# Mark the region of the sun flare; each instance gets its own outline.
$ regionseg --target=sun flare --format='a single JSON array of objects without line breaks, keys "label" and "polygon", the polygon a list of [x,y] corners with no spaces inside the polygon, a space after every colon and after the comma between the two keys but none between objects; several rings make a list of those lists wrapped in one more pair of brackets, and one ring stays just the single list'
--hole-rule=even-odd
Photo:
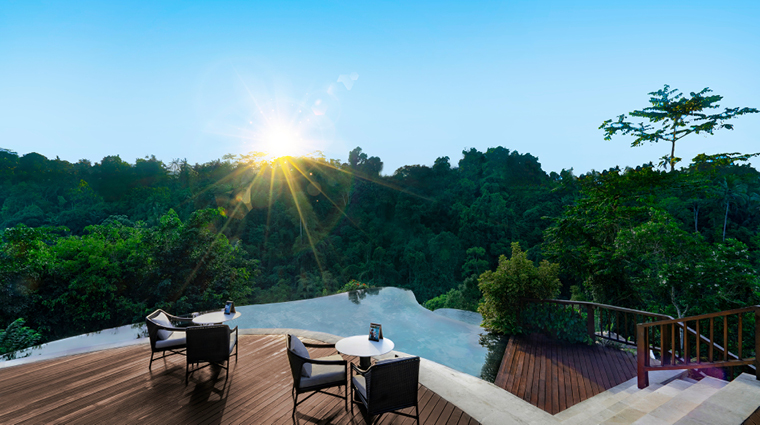
[{"label": "sun flare", "polygon": [[261,139],[263,149],[267,156],[273,159],[286,156],[295,156],[302,155],[305,147],[303,139],[295,129],[285,125],[277,124],[268,126],[263,132]]}]

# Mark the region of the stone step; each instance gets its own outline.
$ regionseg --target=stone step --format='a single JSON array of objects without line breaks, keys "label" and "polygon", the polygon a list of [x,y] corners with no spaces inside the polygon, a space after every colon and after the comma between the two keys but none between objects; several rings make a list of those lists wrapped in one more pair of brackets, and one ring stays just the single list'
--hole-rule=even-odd
[{"label": "stone step", "polygon": [[[675,423],[721,389],[727,385],[727,382],[710,377],[706,377],[695,384],[691,384],[685,381],[683,384],[674,382],[670,383],[676,386],[662,392],[670,392],[670,399],[664,402],[647,412],[640,410],[636,412],[628,412],[625,418],[631,418],[638,414],[638,417],[632,421],[624,423],[632,423],[638,425],[658,425],[671,424]],[[683,387],[683,389],[678,390],[677,385]],[[612,423],[622,423],[624,422],[609,422]]]},{"label": "stone step", "polygon": [[[621,407],[626,407],[622,404],[613,409],[608,411],[608,409],[632,395],[640,391],[637,386],[637,378],[633,378],[593,397],[575,405],[553,416],[564,424],[587,424],[592,416],[596,416],[595,419],[600,421],[605,420],[617,413]],[[660,389],[673,381],[681,382],[679,378],[686,376],[682,371],[655,371],[650,373],[650,382],[653,384],[645,390],[647,394]],[[667,388],[671,388],[682,384],[676,383]],[[629,403],[634,401],[629,399]]]},{"label": "stone step", "polygon": [[578,415],[583,415],[587,416],[591,412],[595,413],[605,409],[621,400],[634,392],[638,391],[636,378],[633,378],[589,399],[585,400],[566,409],[553,416],[560,421],[568,421],[572,418]]},{"label": "stone step", "polygon": [[[577,415],[562,423],[571,424],[597,424],[604,423],[610,420],[614,417],[620,416],[615,420],[630,424],[644,414],[643,412],[639,415],[631,407],[663,387],[662,385],[652,383],[649,387],[639,390],[635,384],[633,387],[633,391],[626,394],[616,402],[603,409],[594,411],[590,411]],[[611,422],[615,424],[620,422]]]},{"label": "stone step", "polygon": [[[649,413],[678,395],[693,385],[693,383],[685,380],[678,379],[673,381],[672,381],[644,397],[637,400],[630,404],[630,408],[643,413],[641,417]],[[635,414],[629,414],[628,417],[633,417]]]},{"label": "stone step", "polygon": [[[725,385],[675,423],[679,425],[730,425],[743,423],[760,405],[760,381],[753,375],[742,373],[739,377]],[[725,381],[715,380],[721,382]]]},{"label": "stone step", "polygon": [[623,409],[611,416],[600,423],[623,423],[627,424],[634,423],[647,423],[640,420],[655,409],[664,404],[694,384],[685,380],[680,379],[676,379],[650,393],[646,393],[643,397],[632,397],[622,400],[622,403],[629,407],[619,406],[614,406],[609,410]]}]

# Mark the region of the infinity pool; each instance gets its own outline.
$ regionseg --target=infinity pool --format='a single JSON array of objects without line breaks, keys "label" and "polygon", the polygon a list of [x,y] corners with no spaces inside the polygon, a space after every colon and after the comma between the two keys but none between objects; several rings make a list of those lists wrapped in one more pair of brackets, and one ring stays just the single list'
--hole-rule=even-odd
[{"label": "infinity pool", "polygon": [[[486,380],[493,381],[504,351],[505,345],[501,339],[488,335],[486,331],[474,323],[479,323],[479,314],[446,309],[437,314],[426,309],[417,302],[412,291],[398,288],[387,287],[357,291],[312,299],[280,303],[238,306],[237,310],[242,313],[241,317],[228,323],[230,327],[251,328],[292,328],[329,333],[339,336],[348,336],[368,333],[370,323],[382,323],[384,337],[390,338],[395,344],[395,350],[419,356]],[[65,346],[69,349],[73,346],[96,345],[133,339],[143,333],[142,326],[132,325],[52,342],[35,351],[32,355],[52,353]]]}]

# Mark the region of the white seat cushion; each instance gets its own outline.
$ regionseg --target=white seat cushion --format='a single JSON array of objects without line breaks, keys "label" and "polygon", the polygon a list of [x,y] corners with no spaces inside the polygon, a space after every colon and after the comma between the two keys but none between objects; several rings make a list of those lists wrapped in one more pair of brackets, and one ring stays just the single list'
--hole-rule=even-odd
[{"label": "white seat cushion", "polygon": [[162,340],[158,340],[155,345],[157,349],[183,348],[186,344],[186,337],[178,337]]},{"label": "white seat cushion", "polygon": [[312,364],[312,373],[310,377],[301,377],[301,388],[309,387],[329,383],[342,381],[344,384],[346,381],[346,370],[344,366],[340,365],[330,365]]},{"label": "white seat cushion", "polygon": [[353,384],[356,389],[366,401],[367,398],[366,387],[366,380],[364,376],[360,375],[355,375],[352,380]]},{"label": "white seat cushion", "polygon": [[232,335],[230,335],[230,340],[229,351],[231,354],[234,349],[237,342],[237,337],[233,338],[232,339]]},{"label": "white seat cushion", "polygon": [[[310,359],[308,351],[303,343],[297,337],[290,335],[291,341],[290,347],[292,351],[296,354],[306,359]],[[312,372],[312,365],[308,363],[305,363],[302,368],[302,373],[301,371],[302,378],[305,377],[307,378],[311,376]]]},{"label": "white seat cushion", "polygon": [[[163,326],[172,327],[172,325],[168,317],[162,312],[153,319],[154,322]],[[173,331],[164,330],[159,328],[157,335],[159,340],[165,340],[169,338],[173,333]]]}]

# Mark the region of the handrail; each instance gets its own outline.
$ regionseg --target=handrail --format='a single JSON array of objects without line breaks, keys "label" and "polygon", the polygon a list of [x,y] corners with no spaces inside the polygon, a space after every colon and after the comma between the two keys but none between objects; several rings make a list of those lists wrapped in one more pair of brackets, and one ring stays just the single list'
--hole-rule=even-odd
[{"label": "handrail", "polygon": [[[693,321],[705,320],[710,318],[726,316],[733,314],[739,314],[752,311],[757,306],[751,306],[738,309],[706,314],[684,318],[665,320],[656,322],[642,323],[646,327],[651,327],[660,325],[677,324],[691,336],[697,336],[698,327],[697,329],[685,325],[686,322]],[[721,354],[734,360],[740,360],[739,356],[727,350],[722,346],[714,341],[712,341],[708,338],[700,333],[699,338],[700,342],[704,342],[707,344],[712,344],[712,347]],[[757,370],[755,366],[749,363],[749,368],[752,369]]]},{"label": "handrail", "polygon": [[[520,303],[531,302],[557,304],[579,309],[585,307],[587,318],[587,330],[589,337],[606,339],[637,347],[638,377],[639,389],[648,386],[648,372],[652,370],[670,370],[744,366],[754,369],[755,375],[760,379],[760,337],[760,305],[682,318],[677,318],[667,315],[609,305],[585,301],[549,300],[522,298]],[[749,358],[743,357],[743,324],[742,315],[755,311],[755,357]],[[738,340],[737,347],[738,355],[729,351],[729,316],[738,316],[737,323],[731,330],[732,338],[735,334]],[[722,345],[718,344],[714,335],[715,319],[722,317]],[[710,320],[710,334],[708,338],[700,328],[700,321]],[[651,364],[650,351],[660,353],[660,365]],[[702,356],[703,343],[708,355]],[[707,361],[702,361],[702,357],[707,357]],[[722,360],[714,360],[722,356]],[[694,323],[694,328],[688,325]],[[632,314],[633,320],[628,319]],[[655,343],[659,340],[659,346]]]},{"label": "handrail", "polygon": [[[755,375],[759,380],[760,362],[760,314],[760,306],[752,306],[737,309],[682,318],[637,324],[637,372],[639,389],[649,386],[648,372],[652,370],[661,370],[700,369],[714,367],[724,367],[747,366],[755,371]],[[743,357],[744,340],[743,335],[743,315],[747,313],[754,313],[755,325],[755,357]],[[650,348],[660,351],[660,365],[652,365],[647,353]],[[722,324],[718,322],[718,327],[722,327],[722,346],[716,343],[714,332],[716,327],[716,318],[722,318]],[[737,355],[729,351],[729,327],[731,327],[731,337],[736,336]],[[702,334],[700,327],[703,320],[709,320],[709,338]],[[659,328],[660,347],[650,344],[650,332],[655,337]],[[707,356],[702,356],[701,344],[704,340],[707,346]],[[736,326],[729,326],[729,316],[736,316]],[[694,353],[691,352],[690,336],[695,336]],[[694,322],[694,329],[689,326],[689,322]],[[702,361],[703,357],[707,357],[707,361]],[[681,356],[676,355],[679,350]],[[717,357],[715,351],[719,351]]]},{"label": "handrail", "polygon": [[521,302],[547,303],[581,307],[585,308],[587,316],[587,333],[591,339],[600,338],[627,345],[636,346],[636,330],[635,325],[643,321],[648,322],[659,320],[673,319],[671,316],[657,313],[585,301],[535,299],[531,298],[521,298]]},{"label": "handrail", "polygon": [[627,308],[604,304],[585,301],[564,300],[552,299],[544,299],[522,298],[522,301],[534,302],[551,303],[571,305],[582,305],[603,308],[609,310],[655,317],[660,317],[666,320],[674,318],[672,316]]},{"label": "handrail", "polygon": [[662,321],[643,323],[642,326],[649,327],[676,323],[680,324],[686,321],[702,320],[716,317],[729,316],[727,315],[738,314],[753,311],[760,306],[751,306],[738,309],[730,310],[719,312],[705,314],[683,318],[673,318],[661,320]]}]

